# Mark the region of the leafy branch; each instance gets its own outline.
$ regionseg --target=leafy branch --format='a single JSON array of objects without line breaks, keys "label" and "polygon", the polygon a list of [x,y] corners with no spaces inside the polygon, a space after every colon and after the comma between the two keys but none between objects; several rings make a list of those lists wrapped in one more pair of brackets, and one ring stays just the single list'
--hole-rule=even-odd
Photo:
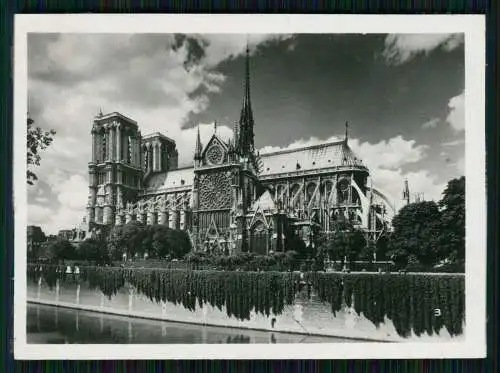
[{"label": "leafy branch", "polygon": [[33,169],[34,166],[39,166],[41,159],[40,152],[50,146],[53,140],[53,136],[57,133],[53,130],[47,131],[43,131],[41,128],[34,125],[34,120],[28,117],[27,122],[27,163],[28,167],[27,174],[27,183],[32,186],[38,178]]}]

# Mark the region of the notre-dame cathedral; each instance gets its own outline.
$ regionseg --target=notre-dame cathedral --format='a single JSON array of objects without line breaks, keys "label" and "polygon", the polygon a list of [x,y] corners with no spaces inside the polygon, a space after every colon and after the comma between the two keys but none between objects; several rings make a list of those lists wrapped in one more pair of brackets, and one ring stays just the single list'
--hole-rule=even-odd
[{"label": "notre-dame cathedral", "polygon": [[219,137],[215,123],[213,134],[207,144],[202,144],[198,130],[192,166],[179,168],[176,141],[158,132],[143,136],[136,122],[118,113],[95,116],[92,129],[92,159],[89,163],[89,195],[85,229],[87,233],[114,225],[122,225],[134,220],[147,224],[162,224],[188,232],[194,247],[198,250],[210,249],[226,252],[251,251],[261,253],[285,250],[287,234],[294,234],[310,244],[314,226],[325,233],[332,232],[338,219],[347,220],[364,231],[369,240],[375,240],[388,228],[395,211],[394,204],[372,186],[367,168],[349,147],[347,130],[344,138],[339,141],[296,149],[280,151],[259,155],[254,146],[254,121],[251,103],[249,55],[247,48],[243,104],[239,120],[235,124],[233,138],[227,140]]}]

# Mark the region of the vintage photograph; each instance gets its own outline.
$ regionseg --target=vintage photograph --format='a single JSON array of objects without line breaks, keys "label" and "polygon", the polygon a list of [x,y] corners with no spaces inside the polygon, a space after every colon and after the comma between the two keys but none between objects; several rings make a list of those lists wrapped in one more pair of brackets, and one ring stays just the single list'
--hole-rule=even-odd
[{"label": "vintage photograph", "polygon": [[[70,352],[79,346],[102,345],[117,349],[127,345],[182,345],[251,344],[266,349],[280,343],[314,351],[317,344],[333,351],[342,345],[385,346],[425,344],[429,350],[470,341],[468,285],[470,262],[466,190],[481,194],[483,185],[472,187],[466,169],[466,149],[470,140],[466,113],[468,65],[466,31],[460,32],[331,32],[226,32],[222,33],[141,31],[93,32],[90,23],[87,32],[28,32],[25,36],[26,59],[25,116],[26,128],[27,153],[23,173],[26,203],[23,256],[24,291],[23,340],[28,348],[67,345]],[[481,262],[485,248],[472,246]],[[470,163],[471,168],[484,171],[484,163]],[[485,269],[485,263],[475,261],[474,268]],[[475,294],[474,299],[484,302],[484,294]],[[481,132],[485,126],[472,117]]]}]

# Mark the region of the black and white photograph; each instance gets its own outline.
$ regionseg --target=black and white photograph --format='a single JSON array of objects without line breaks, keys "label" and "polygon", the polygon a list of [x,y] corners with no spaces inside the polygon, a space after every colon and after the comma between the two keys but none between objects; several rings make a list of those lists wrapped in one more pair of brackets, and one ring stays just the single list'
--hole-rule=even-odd
[{"label": "black and white photograph", "polygon": [[480,357],[486,354],[485,333],[486,209],[484,129],[484,19],[480,16],[331,16],[127,15],[25,15],[16,17],[15,69],[15,355],[24,359],[193,358],[399,358]]}]

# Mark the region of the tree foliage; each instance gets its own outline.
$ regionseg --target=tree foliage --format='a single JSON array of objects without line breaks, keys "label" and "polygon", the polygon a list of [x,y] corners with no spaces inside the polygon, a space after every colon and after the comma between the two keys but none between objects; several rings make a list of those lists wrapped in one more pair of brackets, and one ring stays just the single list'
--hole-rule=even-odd
[{"label": "tree foliage", "polygon": [[124,226],[116,226],[111,230],[108,241],[108,246],[109,256],[114,260],[120,260],[125,253],[129,259],[136,256],[143,257],[147,252],[148,258],[159,258],[163,259],[168,258],[183,258],[191,249],[191,243],[186,232],[169,228],[163,225],[158,225],[146,226],[133,220]]},{"label": "tree foliage", "polygon": [[441,256],[448,259],[453,262],[463,262],[465,259],[465,176],[460,178],[451,180],[448,184],[439,203],[441,210],[441,236],[439,241],[439,245],[441,249]]},{"label": "tree foliage", "polygon": [[392,222],[394,230],[388,242],[383,244],[388,248],[387,256],[391,257],[401,268],[410,264],[416,267],[429,268],[443,261],[447,261],[458,264],[463,263],[465,258],[465,176],[449,181],[441,199],[438,203],[428,201],[409,204],[401,209]]},{"label": "tree foliage", "polygon": [[33,170],[33,167],[40,165],[41,157],[39,152],[49,147],[53,140],[53,136],[57,133],[53,130],[47,131],[43,131],[41,128],[34,125],[34,120],[28,117],[27,122],[27,163],[28,167],[27,174],[27,183],[32,186],[37,179],[37,176]]},{"label": "tree foliage", "polygon": [[437,203],[430,201],[424,201],[404,206],[394,218],[392,222],[394,231],[391,237],[391,249],[389,254],[395,262],[403,266],[407,264],[410,258],[415,258],[421,263],[425,265],[435,264],[437,255],[439,251],[440,219],[440,214]]},{"label": "tree foliage", "polygon": [[41,227],[37,226],[28,226],[27,231],[27,237],[28,259],[35,259],[40,255],[41,245],[47,240],[46,236]]},{"label": "tree foliage", "polygon": [[129,258],[133,257],[143,251],[143,243],[145,228],[143,224],[136,221],[132,221],[122,226],[116,226],[112,228],[108,237],[108,249],[110,257],[115,260],[121,260],[124,253]]},{"label": "tree foliage", "polygon": [[284,224],[284,231],[285,239],[284,241],[285,251],[295,251],[298,257],[302,259],[308,258],[311,254],[310,248],[307,247],[305,243],[296,233],[289,224]]},{"label": "tree foliage", "polygon": [[48,244],[46,249],[45,256],[49,261],[54,262],[63,262],[66,260],[74,260],[78,259],[78,255],[76,249],[68,240],[62,239],[58,239],[53,241]]},{"label": "tree foliage", "polygon": [[107,243],[103,240],[93,238],[89,238],[80,243],[78,250],[78,255],[79,259],[88,261],[97,264],[101,265],[109,262],[109,254],[107,250]]},{"label": "tree foliage", "polygon": [[317,253],[327,254],[331,260],[339,260],[343,265],[345,260],[348,262],[352,262],[361,258],[367,249],[367,243],[363,232],[342,219],[338,219],[338,220],[333,227],[334,231],[332,235],[321,240],[320,247]]}]

